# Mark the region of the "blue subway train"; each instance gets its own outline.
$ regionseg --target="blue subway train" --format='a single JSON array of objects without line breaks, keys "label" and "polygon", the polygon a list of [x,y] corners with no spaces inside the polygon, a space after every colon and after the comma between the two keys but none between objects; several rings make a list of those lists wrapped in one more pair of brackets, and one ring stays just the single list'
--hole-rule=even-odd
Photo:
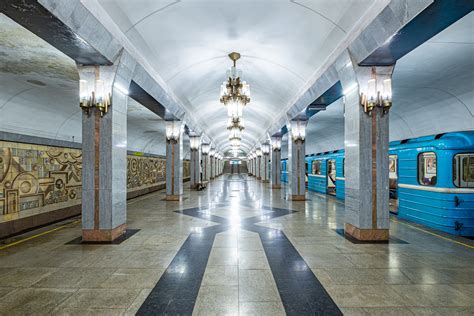
[{"label": "blue subway train", "polygon": [[[474,130],[464,132],[454,132],[390,142],[389,157],[390,211],[402,218],[418,223],[452,234],[463,236],[474,236]],[[311,191],[333,195],[340,199],[344,199],[345,182],[344,171],[344,149],[335,151],[313,154],[306,157],[307,171],[307,188]],[[286,159],[282,163],[282,181],[287,183]]]}]

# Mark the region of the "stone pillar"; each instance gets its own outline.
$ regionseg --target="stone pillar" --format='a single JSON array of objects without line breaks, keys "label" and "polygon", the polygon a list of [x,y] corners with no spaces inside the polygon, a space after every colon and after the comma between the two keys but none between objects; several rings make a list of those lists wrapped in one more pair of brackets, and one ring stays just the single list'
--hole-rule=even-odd
[{"label": "stone pillar", "polygon": [[253,166],[253,170],[254,170],[253,174],[255,177],[256,179],[257,177],[258,170],[257,165],[257,157],[255,153],[254,152],[254,156],[252,162]]},{"label": "stone pillar", "polygon": [[257,172],[256,177],[257,175],[257,180],[262,180],[262,153],[261,148],[257,148],[256,151],[256,156],[257,154],[256,160],[256,164]]},{"label": "stone pillar", "polygon": [[213,180],[215,177],[215,166],[214,168],[215,162],[214,156],[215,154],[215,150],[213,149],[212,148],[209,154],[210,164],[210,180]]},{"label": "stone pillar", "polygon": [[181,199],[183,192],[183,125],[181,121],[174,120],[176,121],[166,121],[166,173],[166,200],[171,201],[178,201]]},{"label": "stone pillar", "polygon": [[200,174],[200,169],[201,155],[200,146],[201,136],[197,135],[191,135],[190,138],[190,189],[197,189],[201,183]]},{"label": "stone pillar", "polygon": [[205,181],[209,181],[210,179],[210,155],[209,157],[210,145],[208,144],[202,144],[201,148],[202,152],[202,180]]},{"label": "stone pillar", "polygon": [[370,99],[373,94],[377,100],[383,94],[384,84],[390,83],[390,102],[391,100],[391,78],[393,67],[351,67],[344,66],[338,71],[345,94],[345,208],[346,212],[345,221],[345,233],[359,240],[388,240],[389,236],[389,173],[388,169],[389,163],[389,116],[388,109],[375,106],[371,112],[366,113],[362,104],[365,96]]},{"label": "stone pillar", "polygon": [[271,181],[272,189],[277,189],[281,188],[281,137],[279,136],[276,136],[272,137],[272,146],[271,169]]},{"label": "stone pillar", "polygon": [[[130,61],[124,66],[123,58],[127,58],[122,55],[119,60],[118,65],[106,66],[92,66],[78,67],[80,78],[80,100],[84,110],[82,116],[82,241],[87,242],[111,242],[126,232],[127,149],[127,116],[128,96],[121,91],[128,89],[135,66],[134,62]],[[94,94],[96,103],[104,105],[104,101],[109,99],[111,103],[106,113],[101,112],[97,106],[92,106],[92,94]]]},{"label": "stone pillar", "polygon": [[270,149],[270,145],[267,143],[263,144],[262,145],[262,167],[261,165],[262,175],[261,175],[263,183],[269,183],[269,173],[268,166]]},{"label": "stone pillar", "polygon": [[305,132],[307,120],[291,120],[291,130],[288,139],[288,179],[290,190],[289,199],[296,201],[304,201],[306,189],[305,182]]}]

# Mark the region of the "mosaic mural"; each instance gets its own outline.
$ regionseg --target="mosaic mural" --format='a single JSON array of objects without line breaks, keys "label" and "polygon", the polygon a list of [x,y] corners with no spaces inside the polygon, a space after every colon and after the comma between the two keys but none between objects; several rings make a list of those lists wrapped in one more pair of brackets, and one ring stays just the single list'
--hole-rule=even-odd
[{"label": "mosaic mural", "polygon": [[127,189],[133,189],[160,182],[166,181],[166,160],[161,158],[142,157],[132,156],[128,156],[127,161]]},{"label": "mosaic mural", "polygon": [[[82,154],[80,149],[64,148],[0,141],[0,222],[7,221],[44,212],[80,204],[82,185],[81,179],[82,165]],[[127,187],[128,191],[149,187],[157,183],[164,182],[166,177],[166,158],[154,157],[134,156],[128,155],[127,160]],[[190,165],[189,161],[183,161],[183,176],[188,178]]]},{"label": "mosaic mural", "polygon": [[5,142],[0,142],[0,215],[10,215],[9,218],[16,218],[15,214],[52,205],[65,203],[72,205],[80,203],[81,195],[81,179],[82,157],[81,151],[76,149],[60,148],[36,145]]}]

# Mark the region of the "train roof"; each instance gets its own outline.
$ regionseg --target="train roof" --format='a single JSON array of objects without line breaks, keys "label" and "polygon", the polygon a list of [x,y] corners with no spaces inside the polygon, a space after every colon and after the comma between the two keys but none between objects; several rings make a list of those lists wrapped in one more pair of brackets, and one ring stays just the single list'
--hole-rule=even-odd
[{"label": "train roof", "polygon": [[[422,146],[429,147],[433,147],[437,149],[461,149],[474,150],[474,129],[469,131],[450,132],[402,140],[399,140],[390,142],[390,150],[416,148]],[[337,156],[343,154],[345,149],[335,150],[336,151],[323,152],[315,154],[306,155],[306,159],[308,160],[312,158]]]},{"label": "train roof", "polygon": [[435,135],[425,136],[416,138],[397,141],[390,142],[390,150],[399,149],[406,149],[418,147],[422,146],[427,147],[432,147],[438,149],[445,149],[443,150],[452,149],[474,149],[474,130],[471,131],[442,133]]}]

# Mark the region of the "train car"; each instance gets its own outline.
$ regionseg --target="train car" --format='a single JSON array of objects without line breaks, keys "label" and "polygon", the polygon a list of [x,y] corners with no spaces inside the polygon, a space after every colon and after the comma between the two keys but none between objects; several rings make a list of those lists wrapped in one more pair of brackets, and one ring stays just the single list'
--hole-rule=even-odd
[{"label": "train car", "polygon": [[344,172],[344,154],[343,150],[336,150],[336,151],[321,153],[307,157],[308,165],[308,190],[321,193],[330,194],[342,199],[344,198],[344,189],[345,185]]},{"label": "train car", "polygon": [[[474,131],[446,133],[393,142],[390,143],[389,160],[390,210],[399,217],[431,227],[452,234],[464,236],[474,236]],[[307,157],[308,190],[316,192],[335,195],[337,198],[344,199],[345,188],[344,165],[344,150],[321,153]]]},{"label": "train car", "polygon": [[452,234],[464,236],[474,236],[474,131],[469,132],[461,132],[447,133],[423,137],[391,143],[389,171],[391,176],[392,188],[396,188],[395,194],[391,194],[392,199],[398,200],[397,212],[399,217],[431,227]]}]

